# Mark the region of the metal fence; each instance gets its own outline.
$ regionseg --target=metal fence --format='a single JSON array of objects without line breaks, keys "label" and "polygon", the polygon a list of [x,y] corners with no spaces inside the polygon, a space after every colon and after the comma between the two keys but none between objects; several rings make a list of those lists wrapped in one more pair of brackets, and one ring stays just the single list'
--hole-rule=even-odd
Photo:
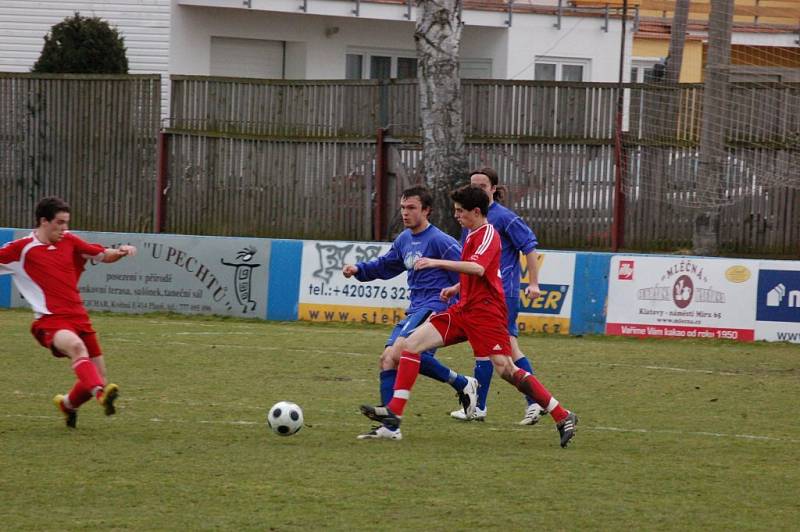
[{"label": "metal fence", "polygon": [[160,108],[160,77],[156,75],[96,76],[84,75],[53,75],[0,73],[0,222],[0,226],[27,227],[33,224],[33,207],[38,199],[49,194],[65,197],[73,207],[72,225],[86,230],[131,231],[152,231],[155,193],[156,146]]}]

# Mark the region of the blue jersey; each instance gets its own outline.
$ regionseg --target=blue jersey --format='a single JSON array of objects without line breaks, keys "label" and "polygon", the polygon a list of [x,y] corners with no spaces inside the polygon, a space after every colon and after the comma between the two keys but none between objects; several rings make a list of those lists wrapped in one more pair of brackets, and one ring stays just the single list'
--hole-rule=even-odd
[{"label": "blue jersey", "polygon": [[[494,201],[489,207],[487,218],[488,222],[496,229],[500,236],[502,248],[501,254],[500,271],[503,282],[503,288],[506,298],[512,297],[519,293],[521,269],[519,256],[520,252],[526,255],[537,248],[538,242],[534,233],[518,215],[506,207]],[[465,228],[462,232],[462,243],[468,232]]]},{"label": "blue jersey", "polygon": [[417,234],[412,234],[411,229],[406,229],[394,240],[390,249],[386,254],[370,261],[357,263],[358,271],[354,276],[360,281],[368,281],[376,279],[390,279],[405,271],[408,273],[407,279],[410,290],[410,305],[407,310],[409,314],[424,308],[438,312],[447,308],[447,302],[442,302],[439,298],[441,290],[458,283],[458,274],[438,268],[431,268],[415,271],[412,266],[416,260],[423,257],[459,261],[461,253],[461,246],[456,240],[433,225]]}]

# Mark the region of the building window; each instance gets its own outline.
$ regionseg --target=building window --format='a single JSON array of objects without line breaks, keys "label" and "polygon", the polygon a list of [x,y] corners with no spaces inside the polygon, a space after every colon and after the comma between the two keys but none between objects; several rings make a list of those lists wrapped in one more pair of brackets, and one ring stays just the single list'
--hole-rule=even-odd
[{"label": "building window", "polygon": [[586,59],[559,58],[543,57],[537,57],[535,61],[534,72],[534,79],[538,81],[557,81],[578,82],[587,81],[590,79],[589,72],[590,60]]},{"label": "building window", "polygon": [[413,79],[417,77],[417,58],[412,58],[400,57],[397,61],[397,78],[402,79],[406,79],[410,78]]},{"label": "building window", "polygon": [[349,51],[346,56],[346,79],[372,79],[417,78],[417,60],[414,52],[358,49]]},{"label": "building window", "polygon": [[657,81],[657,77],[655,65],[662,62],[663,58],[643,58],[639,59],[634,59],[632,62],[630,83],[652,83]]},{"label": "building window", "polygon": [[363,79],[363,56],[356,54],[346,54],[346,72],[345,79],[351,80],[358,79]]}]

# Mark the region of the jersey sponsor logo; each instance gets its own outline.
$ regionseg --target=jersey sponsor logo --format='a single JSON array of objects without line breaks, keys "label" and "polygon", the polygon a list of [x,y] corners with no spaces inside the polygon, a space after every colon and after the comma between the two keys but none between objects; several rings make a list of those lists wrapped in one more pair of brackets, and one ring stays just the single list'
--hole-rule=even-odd
[{"label": "jersey sponsor logo", "polygon": [[559,315],[566,299],[570,286],[557,284],[539,284],[541,295],[534,299],[529,298],[525,292],[527,284],[520,285],[520,312]]},{"label": "jersey sponsor logo", "polygon": [[757,296],[757,321],[800,322],[800,271],[761,269],[759,273]]},{"label": "jersey sponsor logo", "polygon": [[493,351],[498,351],[502,350],[502,347],[498,344],[497,344],[493,347]]},{"label": "jersey sponsor logo", "polygon": [[406,254],[404,258],[404,264],[407,270],[412,270],[415,262],[419,259],[423,257],[423,253],[420,251],[413,251]]},{"label": "jersey sponsor logo", "polygon": [[633,280],[634,276],[634,266],[635,262],[632,260],[621,260],[619,264],[618,273],[618,280]]}]

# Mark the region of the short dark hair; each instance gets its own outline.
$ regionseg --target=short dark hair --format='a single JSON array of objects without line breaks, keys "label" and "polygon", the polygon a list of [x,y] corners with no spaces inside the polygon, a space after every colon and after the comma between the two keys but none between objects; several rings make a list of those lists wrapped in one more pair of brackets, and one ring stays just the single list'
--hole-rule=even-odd
[{"label": "short dark hair", "polygon": [[489,178],[491,185],[497,187],[493,195],[494,201],[501,201],[505,195],[505,187],[499,185],[499,179],[497,171],[490,167],[484,167],[472,171],[469,176],[470,180],[473,175],[483,174]]},{"label": "short dark hair", "polygon": [[465,209],[470,211],[477,207],[485,217],[488,213],[489,199],[484,191],[478,187],[470,185],[466,185],[450,193],[451,198],[454,202],[459,204]]},{"label": "short dark hair", "polygon": [[433,198],[430,191],[426,186],[418,185],[405,189],[402,193],[402,198],[419,197],[423,209],[428,208],[432,208],[433,204]]},{"label": "short dark hair", "polygon": [[48,222],[52,221],[59,212],[70,212],[70,206],[61,198],[53,196],[49,196],[41,199],[38,203],[35,210],[36,220],[36,225],[40,225],[40,219],[45,218]]}]

